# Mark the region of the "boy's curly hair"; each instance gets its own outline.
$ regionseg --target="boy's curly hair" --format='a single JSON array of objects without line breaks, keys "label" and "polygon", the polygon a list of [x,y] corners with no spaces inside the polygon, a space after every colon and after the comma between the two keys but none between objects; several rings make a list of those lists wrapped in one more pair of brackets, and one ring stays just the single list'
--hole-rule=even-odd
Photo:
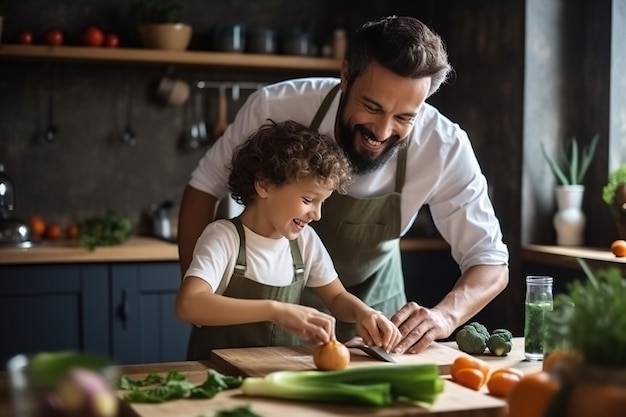
[{"label": "boy's curly hair", "polygon": [[344,152],[335,140],[326,135],[318,133],[295,121],[274,122],[270,119],[235,150],[230,168],[229,187],[233,198],[238,204],[249,205],[256,197],[255,180],[264,180],[279,186],[305,178],[312,177],[331,188],[342,194],[346,194],[346,188],[352,181],[352,168]]}]

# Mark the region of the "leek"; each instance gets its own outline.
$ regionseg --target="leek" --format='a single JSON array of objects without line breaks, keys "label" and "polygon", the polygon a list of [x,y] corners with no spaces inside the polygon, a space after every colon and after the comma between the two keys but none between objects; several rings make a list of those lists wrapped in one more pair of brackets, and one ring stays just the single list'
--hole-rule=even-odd
[{"label": "leek", "polygon": [[356,367],[335,371],[281,371],[273,372],[263,377],[249,377],[244,379],[241,389],[244,395],[269,397],[292,400],[313,401],[375,406],[388,406],[397,401],[408,401],[431,406],[443,390],[444,384],[436,364],[405,365],[373,366]]}]

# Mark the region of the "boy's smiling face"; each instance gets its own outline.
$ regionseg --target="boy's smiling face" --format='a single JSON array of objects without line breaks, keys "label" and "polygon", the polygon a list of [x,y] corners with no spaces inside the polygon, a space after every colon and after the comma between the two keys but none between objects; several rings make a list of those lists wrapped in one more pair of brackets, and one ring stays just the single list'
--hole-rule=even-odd
[{"label": "boy's smiling face", "polygon": [[252,230],[261,235],[272,238],[279,238],[284,237],[290,240],[296,239],[300,232],[312,221],[318,221],[321,217],[321,210],[323,202],[332,194],[333,190],[317,179],[312,177],[306,177],[280,186],[264,184],[261,180],[256,182],[258,197],[251,206],[245,210],[255,213],[247,219],[253,219],[254,224],[245,224]]}]

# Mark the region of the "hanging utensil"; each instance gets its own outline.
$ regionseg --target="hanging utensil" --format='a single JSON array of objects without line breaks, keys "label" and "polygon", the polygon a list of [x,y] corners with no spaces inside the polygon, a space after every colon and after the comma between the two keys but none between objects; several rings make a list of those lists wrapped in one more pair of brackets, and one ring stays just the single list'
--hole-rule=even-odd
[{"label": "hanging utensil", "polygon": [[205,104],[204,96],[204,92],[203,88],[205,83],[203,81],[199,81],[196,86],[194,90],[194,94],[195,116],[196,124],[198,131],[198,138],[202,146],[208,143],[208,135],[205,121],[204,102]]},{"label": "hanging utensil", "polygon": [[213,140],[215,141],[221,137],[228,126],[227,115],[227,101],[225,87],[226,86],[220,85],[218,89],[218,111],[217,120],[213,130]]},{"label": "hanging utensil", "polygon": [[132,126],[132,95],[131,86],[129,81],[127,81],[125,87],[125,107],[126,123],[124,129],[122,133],[122,141],[130,146],[136,146],[136,132]]},{"label": "hanging utensil", "polygon": [[48,142],[52,142],[55,138],[59,131],[58,127],[55,123],[54,118],[54,81],[54,76],[49,66],[48,71],[49,84],[48,91],[48,117],[47,126],[44,133],[44,137]]}]

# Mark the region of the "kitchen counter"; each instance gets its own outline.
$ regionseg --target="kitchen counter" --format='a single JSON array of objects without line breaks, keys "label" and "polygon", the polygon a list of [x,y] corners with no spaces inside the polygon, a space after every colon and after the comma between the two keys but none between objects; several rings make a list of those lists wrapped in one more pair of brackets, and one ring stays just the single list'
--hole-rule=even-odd
[{"label": "kitchen counter", "polygon": [[[506,413],[506,401],[488,395],[485,386],[478,392],[461,386],[451,381],[446,372],[442,371],[445,382],[445,388],[431,408],[425,408],[408,405],[397,405],[386,408],[376,408],[290,401],[285,401],[256,397],[244,397],[238,389],[222,392],[212,399],[202,400],[179,400],[158,404],[128,404],[123,401],[120,417],[196,417],[211,410],[230,409],[238,406],[249,405],[253,411],[267,417],[282,415],[310,417],[331,417],[349,415],[388,417],[427,416],[450,417],[504,417]],[[143,378],[149,373],[165,374],[171,370],[176,370],[185,374],[192,383],[202,383],[206,377],[207,368],[213,368],[226,373],[220,364],[212,360],[129,365],[120,367],[121,373],[135,379]],[[523,357],[523,338],[514,338],[512,352],[505,357],[480,356],[490,364],[492,369],[508,366],[519,368],[525,373],[534,372],[541,369],[541,362],[524,362]],[[313,365],[310,354],[293,354],[288,356],[272,355],[268,356],[270,366],[281,367],[279,360],[294,367],[298,366],[302,369],[311,369]],[[268,371],[268,360],[250,353],[273,348],[251,348],[240,350],[241,354],[249,359],[246,363],[247,371],[240,369],[255,374],[263,367]],[[438,343],[436,350],[443,353],[431,356],[438,364],[451,364],[460,353],[454,342]],[[9,401],[6,377],[5,373],[0,372],[0,417],[9,417]],[[400,364],[419,360],[419,355],[396,355]],[[361,356],[353,356],[353,360],[362,363],[389,366],[393,365],[376,361],[364,362]],[[216,353],[224,358],[229,356],[219,354],[233,349],[224,349]],[[290,347],[279,348],[284,354]],[[232,367],[238,367],[239,363],[232,361]],[[354,353],[360,355],[360,350]]]},{"label": "kitchen counter", "polygon": [[579,270],[581,268],[575,258],[580,258],[588,262],[594,266],[603,268],[616,266],[626,270],[626,257],[616,257],[609,249],[584,247],[537,245],[523,245],[522,250],[523,260],[560,267],[565,267]]},{"label": "kitchen counter", "polygon": [[[26,248],[0,247],[0,264],[35,264],[58,263],[85,263],[108,262],[139,262],[178,261],[178,249],[176,243],[149,237],[137,237],[131,238],[122,245],[107,247],[98,247],[94,250],[90,251],[78,246],[76,242],[68,241],[48,242],[37,244],[33,247]],[[433,238],[408,238],[401,240],[401,250],[408,251],[449,250],[449,246],[444,240]]]}]

